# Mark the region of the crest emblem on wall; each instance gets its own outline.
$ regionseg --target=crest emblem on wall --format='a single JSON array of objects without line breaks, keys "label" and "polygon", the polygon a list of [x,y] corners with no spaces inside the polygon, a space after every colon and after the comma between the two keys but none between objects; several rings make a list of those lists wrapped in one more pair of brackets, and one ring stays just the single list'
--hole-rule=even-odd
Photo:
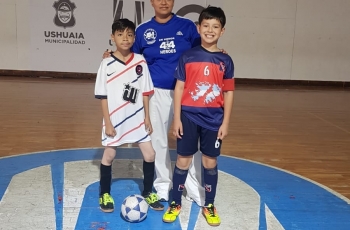
[{"label": "crest emblem on wall", "polygon": [[55,25],[66,28],[69,27],[73,27],[75,24],[75,18],[73,12],[76,7],[74,3],[69,0],[59,0],[53,4],[53,6],[56,10],[56,14],[54,20]]}]

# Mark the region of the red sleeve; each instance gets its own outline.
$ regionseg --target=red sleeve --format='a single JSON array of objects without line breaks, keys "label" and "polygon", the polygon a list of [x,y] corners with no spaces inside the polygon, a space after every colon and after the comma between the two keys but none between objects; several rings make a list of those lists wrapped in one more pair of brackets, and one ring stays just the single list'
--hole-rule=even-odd
[{"label": "red sleeve", "polygon": [[143,96],[149,96],[153,94],[154,92],[154,90],[152,90],[148,92],[143,92]]},{"label": "red sleeve", "polygon": [[224,79],[223,82],[223,91],[234,91],[235,89],[235,82],[234,78],[230,78],[232,79]]}]

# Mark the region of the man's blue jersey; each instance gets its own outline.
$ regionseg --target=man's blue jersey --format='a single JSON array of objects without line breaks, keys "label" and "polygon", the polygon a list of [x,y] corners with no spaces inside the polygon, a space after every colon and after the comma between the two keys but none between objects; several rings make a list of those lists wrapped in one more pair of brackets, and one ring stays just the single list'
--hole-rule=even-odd
[{"label": "man's blue jersey", "polygon": [[132,48],[132,51],[143,55],[147,62],[154,87],[165,89],[174,89],[176,79],[174,79],[174,73],[180,57],[184,52],[200,44],[200,38],[195,23],[188,19],[180,17],[174,14],[172,17],[167,23],[162,24],[157,22],[154,18],[139,25],[136,30],[136,35],[135,42]]}]

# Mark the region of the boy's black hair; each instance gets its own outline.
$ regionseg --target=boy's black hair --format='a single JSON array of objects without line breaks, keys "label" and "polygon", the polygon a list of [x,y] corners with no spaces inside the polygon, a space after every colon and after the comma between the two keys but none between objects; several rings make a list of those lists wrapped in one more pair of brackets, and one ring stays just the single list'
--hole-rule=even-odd
[{"label": "boy's black hair", "polygon": [[133,31],[134,34],[135,32],[135,28],[136,28],[135,24],[131,21],[127,19],[124,18],[122,19],[115,20],[113,24],[112,25],[112,34],[113,34],[117,31],[124,31],[125,29],[129,29]]},{"label": "boy's black hair", "polygon": [[207,8],[203,9],[201,13],[200,14],[199,18],[198,23],[201,24],[203,20],[212,19],[216,19],[219,21],[220,21],[221,26],[224,27],[226,23],[226,17],[224,12],[220,7],[208,6]]}]

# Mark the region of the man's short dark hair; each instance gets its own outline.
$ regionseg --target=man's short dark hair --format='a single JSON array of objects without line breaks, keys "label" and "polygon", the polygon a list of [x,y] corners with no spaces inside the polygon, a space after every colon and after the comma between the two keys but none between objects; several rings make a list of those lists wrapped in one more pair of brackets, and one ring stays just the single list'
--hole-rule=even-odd
[{"label": "man's short dark hair", "polygon": [[201,13],[200,12],[199,21],[198,19],[199,24],[201,24],[203,20],[214,19],[218,19],[216,20],[220,21],[221,26],[224,27],[226,23],[226,17],[224,12],[220,7],[208,6],[207,8],[203,9]]},{"label": "man's short dark hair", "polygon": [[125,29],[129,29],[133,31],[135,34],[135,28],[136,28],[135,24],[131,21],[127,19],[123,18],[125,19],[119,19],[115,21],[114,22],[112,25],[112,34],[113,34],[117,31],[125,31]]}]

